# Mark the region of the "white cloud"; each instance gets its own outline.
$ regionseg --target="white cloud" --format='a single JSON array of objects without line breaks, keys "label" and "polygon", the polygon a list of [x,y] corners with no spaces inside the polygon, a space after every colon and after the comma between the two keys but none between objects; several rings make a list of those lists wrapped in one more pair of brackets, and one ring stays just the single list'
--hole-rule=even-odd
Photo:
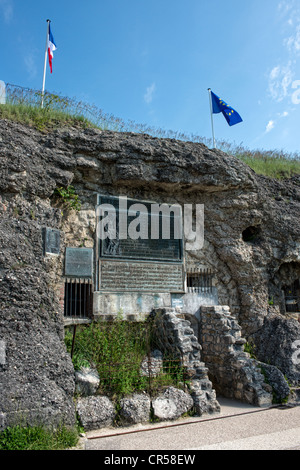
[{"label": "white cloud", "polygon": [[293,81],[293,77],[294,75],[293,70],[292,63],[291,61],[286,65],[278,65],[272,69],[269,75],[269,82],[268,89],[272,99],[278,102],[282,101],[288,94],[291,85]]},{"label": "white cloud", "polygon": [[37,67],[34,55],[32,53],[28,53],[28,51],[24,58],[24,61],[27,72],[30,78],[35,78],[37,75]]},{"label": "white cloud", "polygon": [[281,0],[278,5],[278,9],[281,13],[286,14],[293,8],[294,4],[293,0]]},{"label": "white cloud", "polygon": [[275,122],[272,120],[270,120],[267,125],[265,131],[267,133],[269,133],[275,126]]},{"label": "white cloud", "polygon": [[146,92],[144,96],[144,101],[148,104],[150,104],[152,102],[154,93],[155,93],[156,89],[156,84],[153,82],[148,88],[147,86]]},{"label": "white cloud", "polygon": [[13,14],[13,4],[12,0],[0,0],[0,6],[4,19],[7,24],[12,20]]},{"label": "white cloud", "polygon": [[287,98],[292,96],[292,84],[296,77],[295,75],[296,71],[297,61],[300,55],[300,8],[298,0],[280,0],[277,4],[277,8],[280,16],[285,36],[283,39],[283,45],[286,50],[286,57],[285,62],[280,63],[274,67],[269,73],[268,78],[268,91],[272,99],[277,102],[280,102]]},{"label": "white cloud", "polygon": [[[277,124],[277,121],[272,119],[267,124],[265,130],[265,134],[269,133],[270,132],[274,129]],[[288,111],[284,111],[282,113],[278,113],[275,115],[279,118],[278,119],[286,118],[289,114],[289,112]]]},{"label": "white cloud", "polygon": [[292,94],[292,103],[298,105],[300,104],[300,80],[295,80],[292,85],[292,88],[297,90]]},{"label": "white cloud", "polygon": [[292,55],[296,55],[300,53],[300,24],[298,24],[293,34],[284,40],[284,44],[285,44],[289,51]]}]

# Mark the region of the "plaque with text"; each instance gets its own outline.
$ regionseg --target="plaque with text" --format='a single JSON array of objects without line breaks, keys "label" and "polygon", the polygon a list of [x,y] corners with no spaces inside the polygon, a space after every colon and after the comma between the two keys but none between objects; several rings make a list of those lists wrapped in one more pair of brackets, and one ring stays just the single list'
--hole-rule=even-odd
[{"label": "plaque with text", "polygon": [[126,261],[102,260],[100,263],[100,291],[125,292],[157,292],[161,293],[168,292],[184,292],[184,273],[182,264],[158,263]]},{"label": "plaque with text", "polygon": [[45,228],[43,233],[44,237],[44,253],[47,254],[59,255],[60,251],[60,231],[56,229],[49,228]]},{"label": "plaque with text", "polygon": [[[111,225],[106,229],[114,233],[113,237],[109,235],[104,239],[100,240],[100,245],[99,250],[100,258],[138,260],[166,262],[180,262],[183,256],[182,241],[182,216],[180,206],[165,204],[160,205],[146,201],[139,201],[126,198],[126,208],[123,203],[120,206],[120,198],[109,196],[99,196],[98,200],[99,206],[107,205],[112,207],[114,216]],[[132,226],[136,232],[141,234],[138,238],[130,237],[130,230]],[[155,206],[160,209],[154,215],[154,208]],[[120,232],[124,235],[120,238]],[[156,235],[152,236],[155,231]],[[100,220],[105,220],[104,217]]]},{"label": "plaque with text", "polygon": [[67,247],[65,255],[65,276],[71,277],[86,278],[91,278],[93,273],[93,248],[75,248]]}]

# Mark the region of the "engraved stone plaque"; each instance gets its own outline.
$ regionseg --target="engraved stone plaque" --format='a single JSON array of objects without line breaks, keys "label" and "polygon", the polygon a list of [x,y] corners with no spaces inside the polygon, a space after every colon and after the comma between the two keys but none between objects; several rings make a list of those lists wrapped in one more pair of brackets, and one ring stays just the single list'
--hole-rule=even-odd
[{"label": "engraved stone plaque", "polygon": [[156,292],[160,293],[169,292],[184,292],[184,276],[182,264],[158,263],[126,261],[100,260],[100,291],[127,292]]},{"label": "engraved stone plaque", "polygon": [[49,228],[45,228],[44,231],[44,253],[47,254],[59,255],[60,251],[60,231],[56,229]]},{"label": "engraved stone plaque", "polygon": [[86,277],[91,278],[93,273],[93,248],[75,248],[67,247],[65,255],[65,276],[74,277]]}]

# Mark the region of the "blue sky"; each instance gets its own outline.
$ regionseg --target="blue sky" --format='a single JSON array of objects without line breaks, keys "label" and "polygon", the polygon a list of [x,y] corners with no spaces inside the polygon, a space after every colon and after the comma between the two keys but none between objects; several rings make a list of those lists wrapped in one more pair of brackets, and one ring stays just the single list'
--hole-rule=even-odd
[{"label": "blue sky", "polygon": [[105,112],[121,118],[156,127],[211,138],[211,126],[208,95],[208,87],[239,112],[244,122],[230,128],[221,114],[214,116],[216,138],[243,145],[253,149],[283,149],[289,152],[299,151],[300,95],[300,0],[184,0],[85,0],[52,0],[48,2],[33,0],[0,0],[0,81],[41,90],[42,85],[46,32],[46,19],[50,17],[52,30],[58,48],[54,55],[52,76],[47,68],[46,90],[94,104]]}]

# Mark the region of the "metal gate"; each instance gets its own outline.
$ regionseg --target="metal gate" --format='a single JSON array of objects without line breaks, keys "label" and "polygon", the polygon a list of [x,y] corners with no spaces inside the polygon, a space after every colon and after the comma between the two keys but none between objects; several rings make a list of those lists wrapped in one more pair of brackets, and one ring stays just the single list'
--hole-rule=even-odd
[{"label": "metal gate", "polygon": [[190,268],[186,275],[187,275],[187,293],[211,293],[213,285],[212,284],[212,279],[213,277],[211,269]]},{"label": "metal gate", "polygon": [[68,318],[89,318],[92,316],[93,302],[93,284],[91,279],[85,278],[74,279],[74,278],[66,279],[65,282],[64,312],[64,316]]}]

